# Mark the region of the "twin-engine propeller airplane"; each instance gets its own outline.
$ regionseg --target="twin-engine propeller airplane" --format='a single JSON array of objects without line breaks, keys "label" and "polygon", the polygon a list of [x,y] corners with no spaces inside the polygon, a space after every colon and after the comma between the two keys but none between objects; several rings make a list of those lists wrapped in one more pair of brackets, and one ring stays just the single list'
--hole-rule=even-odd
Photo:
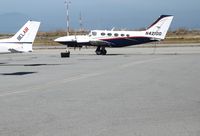
[{"label": "twin-engine propeller airplane", "polygon": [[69,47],[73,47],[92,46],[97,46],[96,53],[98,55],[106,55],[107,53],[105,47],[122,47],[136,45],[141,44],[158,41],[163,40],[165,37],[172,21],[174,16],[170,15],[161,15],[156,21],[145,30],[143,31],[116,31],[110,30],[112,31],[102,30],[93,30],[88,34],[90,35],[76,35],[66,36],[55,39],[55,42],[66,45]]},{"label": "twin-engine propeller airplane", "polygon": [[0,53],[17,53],[28,52],[32,52],[32,46],[38,31],[40,24],[40,22],[32,21],[28,21],[13,37],[6,39],[0,39]]}]

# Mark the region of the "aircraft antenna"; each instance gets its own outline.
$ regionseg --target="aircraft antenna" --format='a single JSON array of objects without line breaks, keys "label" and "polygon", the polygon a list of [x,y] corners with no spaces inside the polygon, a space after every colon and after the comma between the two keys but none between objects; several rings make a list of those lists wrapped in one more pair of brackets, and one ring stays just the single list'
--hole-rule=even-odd
[{"label": "aircraft antenna", "polygon": [[66,7],[67,13],[67,36],[69,36],[70,27],[69,26],[69,20],[70,22],[69,13],[69,4],[72,2],[68,0],[64,0],[66,1],[64,2]]}]

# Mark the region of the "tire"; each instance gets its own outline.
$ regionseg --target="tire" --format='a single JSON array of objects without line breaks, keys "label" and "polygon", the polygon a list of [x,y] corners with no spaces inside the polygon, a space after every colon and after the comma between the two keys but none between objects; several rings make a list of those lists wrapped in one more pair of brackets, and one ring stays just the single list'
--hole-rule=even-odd
[{"label": "tire", "polygon": [[102,55],[101,51],[96,51],[97,56],[98,55]]},{"label": "tire", "polygon": [[107,53],[107,51],[106,50],[102,50],[101,53],[102,55],[106,55]]}]

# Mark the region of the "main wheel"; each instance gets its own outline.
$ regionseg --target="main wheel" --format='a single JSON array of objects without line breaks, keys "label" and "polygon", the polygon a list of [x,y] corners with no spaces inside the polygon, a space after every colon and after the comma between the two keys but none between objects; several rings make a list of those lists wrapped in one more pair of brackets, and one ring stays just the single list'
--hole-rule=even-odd
[{"label": "main wheel", "polygon": [[106,55],[107,53],[107,51],[106,51],[104,46],[98,46],[95,52],[96,52],[97,55]]},{"label": "main wheel", "polygon": [[101,46],[98,46],[95,52],[96,52],[97,55],[101,55]]},{"label": "main wheel", "polygon": [[101,50],[101,55],[106,55],[107,53],[108,52],[104,49],[105,50]]},{"label": "main wheel", "polygon": [[102,52],[100,51],[96,51],[97,56],[98,55],[102,55]]}]

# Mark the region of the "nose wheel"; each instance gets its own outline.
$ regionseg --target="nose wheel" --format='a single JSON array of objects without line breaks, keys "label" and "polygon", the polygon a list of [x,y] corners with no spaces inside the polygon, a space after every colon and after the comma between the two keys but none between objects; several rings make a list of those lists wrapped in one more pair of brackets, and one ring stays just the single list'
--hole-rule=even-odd
[{"label": "nose wheel", "polygon": [[104,46],[98,46],[95,52],[96,52],[97,55],[106,55],[107,53],[107,51]]}]

